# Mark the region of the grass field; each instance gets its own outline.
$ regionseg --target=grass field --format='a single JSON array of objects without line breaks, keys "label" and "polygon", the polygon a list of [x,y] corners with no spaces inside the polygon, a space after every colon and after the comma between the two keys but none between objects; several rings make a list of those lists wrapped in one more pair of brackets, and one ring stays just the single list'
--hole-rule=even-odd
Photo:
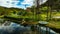
[{"label": "grass field", "polygon": [[[47,15],[45,14],[33,15],[25,15],[25,16],[14,14],[9,14],[11,15],[7,15],[14,18],[26,18],[33,19],[36,21],[34,22],[30,22],[30,24],[37,24],[38,22],[35,20],[40,19],[44,21],[45,20],[46,20]],[[54,22],[56,21],[51,21],[46,25],[53,28],[55,28],[60,29],[60,22],[58,21]],[[53,16],[60,16],[60,13],[58,11],[55,15],[54,13]],[[0,18],[5,16],[3,15],[1,16],[0,17]],[[49,14],[48,17],[50,16]],[[29,24],[29,23],[28,22],[28,24]]]}]

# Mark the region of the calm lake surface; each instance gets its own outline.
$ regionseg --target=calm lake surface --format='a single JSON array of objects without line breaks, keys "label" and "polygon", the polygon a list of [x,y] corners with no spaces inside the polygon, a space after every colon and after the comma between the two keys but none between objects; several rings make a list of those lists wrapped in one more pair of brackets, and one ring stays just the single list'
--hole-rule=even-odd
[{"label": "calm lake surface", "polygon": [[[24,26],[13,22],[9,23],[8,21],[5,21],[5,23],[1,25],[0,26],[0,34],[46,34],[46,27],[38,26],[37,27],[36,29],[35,27],[36,31],[32,31],[31,29],[31,25],[25,26],[24,28]],[[48,33],[51,34],[55,34],[57,33],[49,28],[47,28]]]}]

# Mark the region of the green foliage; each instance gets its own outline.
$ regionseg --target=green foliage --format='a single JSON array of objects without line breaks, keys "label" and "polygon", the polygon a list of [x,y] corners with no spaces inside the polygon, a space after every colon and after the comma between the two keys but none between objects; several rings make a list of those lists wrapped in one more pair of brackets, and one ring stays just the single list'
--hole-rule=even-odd
[{"label": "green foliage", "polygon": [[[50,6],[48,7],[47,5],[45,5],[45,4],[48,4],[48,1],[45,3],[44,5],[41,6],[41,8],[39,8],[39,12],[41,12],[41,14],[39,14],[39,16],[36,15],[36,11],[38,10],[36,8],[35,6],[32,6],[32,8],[30,8],[31,11],[27,11],[22,9],[18,9],[18,8],[5,8],[5,7],[0,7],[0,16],[2,13],[3,15],[7,15],[11,17],[14,17],[14,18],[29,18],[29,19],[32,19],[33,21],[46,20],[47,14],[46,13],[47,13],[47,11],[48,11],[48,18],[50,19],[49,17],[50,17],[50,12],[48,10],[49,7],[51,8],[52,3],[50,2]],[[60,1],[58,2],[58,0],[53,0],[53,1],[52,0],[48,0],[53,2],[54,1],[54,4],[56,2],[55,6],[53,6],[53,10],[54,8],[59,8],[60,5],[58,3],[59,3]],[[57,5],[58,4],[58,5]],[[57,6],[57,7],[56,7]]]},{"label": "green foliage", "polygon": [[14,12],[13,10],[13,14],[16,14],[15,10]]},{"label": "green foliage", "polygon": [[39,8],[42,10],[46,11],[48,8],[46,5],[45,7]]}]

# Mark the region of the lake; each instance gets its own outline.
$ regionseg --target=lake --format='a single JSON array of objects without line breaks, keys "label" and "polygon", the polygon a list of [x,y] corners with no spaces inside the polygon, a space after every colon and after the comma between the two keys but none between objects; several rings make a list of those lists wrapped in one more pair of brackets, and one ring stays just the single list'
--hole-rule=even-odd
[{"label": "lake", "polygon": [[[17,24],[17,23],[11,22],[11,23],[6,23],[6,22],[8,22],[7,20],[4,24],[3,24],[0,26],[0,34],[33,34],[33,32],[36,34],[37,34],[37,33],[40,34],[41,33],[41,34],[46,34],[46,27],[43,27],[38,25],[37,28],[36,28],[37,30],[36,31],[33,31],[31,30],[31,25],[25,26],[25,27],[22,25],[21,24]],[[54,31],[49,28],[47,28],[47,30],[49,34],[58,34]],[[5,23],[6,23],[6,24]]]}]

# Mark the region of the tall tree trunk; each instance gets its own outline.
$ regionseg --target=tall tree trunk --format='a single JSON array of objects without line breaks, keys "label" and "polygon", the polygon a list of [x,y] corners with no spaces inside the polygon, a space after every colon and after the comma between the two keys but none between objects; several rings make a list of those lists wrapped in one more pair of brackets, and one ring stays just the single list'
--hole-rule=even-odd
[{"label": "tall tree trunk", "polygon": [[39,4],[39,0],[37,0],[36,3],[37,7],[36,5],[36,10],[37,12],[35,13],[39,14],[40,13],[39,10],[39,6],[40,8]]}]

